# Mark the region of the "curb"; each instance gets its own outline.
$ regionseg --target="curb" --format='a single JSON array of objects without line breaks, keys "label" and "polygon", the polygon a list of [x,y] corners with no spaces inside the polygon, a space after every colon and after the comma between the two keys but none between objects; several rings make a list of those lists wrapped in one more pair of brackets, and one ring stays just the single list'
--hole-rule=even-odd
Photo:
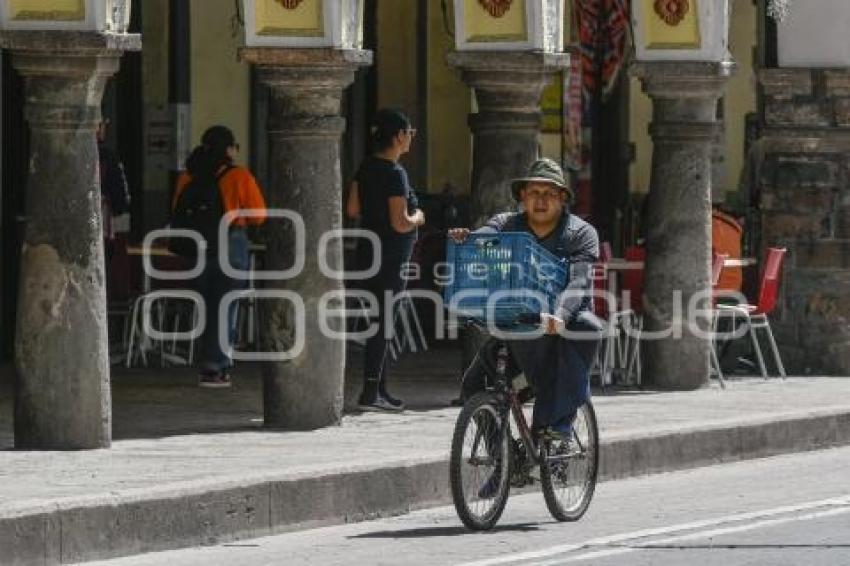
[{"label": "curb", "polygon": [[[0,516],[0,546],[3,564],[12,566],[64,564],[267,536],[282,532],[390,516],[450,501],[447,460],[441,459],[372,469],[338,472],[323,476],[247,481],[247,485],[222,485],[131,497],[102,498],[85,504],[45,505]],[[602,442],[600,477],[603,481],[850,444],[850,411],[825,413],[760,422],[614,439]]]}]

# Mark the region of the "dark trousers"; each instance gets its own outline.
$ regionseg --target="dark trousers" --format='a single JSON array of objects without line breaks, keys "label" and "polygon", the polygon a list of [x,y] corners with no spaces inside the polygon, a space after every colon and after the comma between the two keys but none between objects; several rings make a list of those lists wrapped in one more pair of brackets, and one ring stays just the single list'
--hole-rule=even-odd
[{"label": "dark trousers", "polygon": [[[523,371],[535,396],[532,429],[562,425],[571,423],[580,407],[589,399],[589,370],[599,344],[599,325],[591,320],[581,318],[569,324],[569,331],[580,332],[588,339],[576,340],[554,335],[528,340],[514,340],[507,343],[511,355],[506,372],[510,379]],[[487,373],[495,367],[495,340],[490,340],[481,350],[465,373],[463,380],[463,398],[467,399],[487,386]]]},{"label": "dark trousers", "polygon": [[367,383],[371,382],[383,384],[385,378],[388,352],[390,338],[395,335],[394,320],[395,307],[389,317],[386,312],[387,292],[391,301],[394,295],[404,290],[406,286],[406,282],[402,276],[402,267],[409,261],[412,248],[412,242],[391,250],[386,250],[382,257],[380,269],[377,275],[366,282],[365,289],[374,294],[377,301],[378,315],[370,321],[378,326],[378,332],[367,340],[365,348],[364,371],[364,379]]},{"label": "dark trousers", "polygon": [[[237,302],[233,302],[224,317],[220,317],[219,308],[225,295],[230,291],[246,289],[248,280],[232,279],[225,274],[216,254],[208,257],[205,269],[195,282],[196,289],[204,299],[206,311],[206,324],[201,339],[201,348],[203,359],[202,368],[213,371],[223,371],[232,366],[231,354],[236,332],[236,314]],[[232,229],[229,235],[229,259],[233,268],[239,270],[248,270],[250,263],[249,239],[243,229]],[[221,344],[219,335],[222,325],[226,325],[225,343]]]}]

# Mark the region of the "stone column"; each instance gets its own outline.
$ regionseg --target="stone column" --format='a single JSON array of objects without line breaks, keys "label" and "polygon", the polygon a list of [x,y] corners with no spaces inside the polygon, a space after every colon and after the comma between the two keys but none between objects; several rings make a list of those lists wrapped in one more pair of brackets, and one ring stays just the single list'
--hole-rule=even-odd
[{"label": "stone column", "polygon": [[[664,389],[691,390],[708,384],[710,341],[694,332],[688,323],[688,303],[698,292],[703,294],[697,306],[703,311],[710,307],[711,187],[712,147],[720,126],[716,120],[716,105],[734,68],[733,62],[711,63],[659,62],[635,64],[632,71],[640,78],[644,90],[653,100],[653,119],[649,130],[654,143],[647,220],[647,259],[645,269],[645,328],[648,333],[670,330],[672,334],[664,339],[648,337],[644,342],[644,374],[656,385]],[[699,316],[702,328],[708,328],[707,317]]]},{"label": "stone column", "polygon": [[68,32],[2,32],[0,45],[12,51],[12,64],[25,79],[26,117],[31,129],[30,162],[26,201],[27,223],[21,261],[21,279],[16,332],[15,445],[19,448],[52,449],[87,449],[107,447],[111,444],[111,409],[100,189],[95,129],[101,118],[100,107],[105,83],[118,69],[122,51],[141,48],[140,36]]},{"label": "stone column", "polygon": [[513,209],[516,205],[510,193],[509,179],[524,175],[532,162],[539,156],[540,102],[543,89],[552,80],[552,74],[569,66],[569,54],[550,54],[534,52],[451,52],[448,57],[449,65],[458,68],[465,83],[474,89],[478,112],[469,116],[469,124],[473,134],[473,166],[471,188],[471,219],[474,226],[480,225],[495,213]]},{"label": "stone column", "polygon": [[[264,372],[264,413],[266,427],[308,430],[339,423],[342,415],[345,356],[345,342],[328,338],[320,331],[318,305],[322,294],[342,289],[341,280],[323,275],[319,269],[317,244],[322,234],[342,227],[342,187],[339,143],[347,122],[340,116],[342,91],[354,81],[356,69],[371,63],[371,52],[356,50],[245,48],[240,51],[242,59],[258,66],[260,82],[270,87],[271,95],[268,122],[270,172],[266,194],[269,208],[288,209],[300,215],[306,228],[306,255],[302,273],[287,281],[267,281],[265,287],[292,291],[302,298],[305,306],[305,349],[290,362],[266,362]],[[292,347],[296,325],[292,304],[285,301],[265,300],[263,328],[266,351],[284,351]],[[296,253],[291,221],[271,219],[266,231],[268,244],[266,270],[282,270],[294,266]],[[342,241],[334,237],[325,249],[327,264],[339,272],[342,268]]]}]

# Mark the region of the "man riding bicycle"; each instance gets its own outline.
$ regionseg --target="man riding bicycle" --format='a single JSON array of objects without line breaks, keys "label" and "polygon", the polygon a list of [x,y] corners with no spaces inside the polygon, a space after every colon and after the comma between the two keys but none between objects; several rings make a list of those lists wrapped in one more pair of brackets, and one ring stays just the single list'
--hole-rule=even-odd
[{"label": "man riding bicycle", "polygon": [[[508,343],[512,359],[517,367],[508,369],[514,374],[523,371],[535,394],[532,429],[537,434],[546,434],[569,445],[572,441],[572,423],[578,410],[589,398],[589,369],[595,355],[602,326],[601,321],[591,313],[591,267],[598,257],[599,247],[597,232],[591,225],[569,212],[568,207],[574,196],[565,179],[561,166],[549,159],[539,159],[531,165],[527,176],[514,180],[511,185],[513,196],[522,205],[520,213],[502,213],[495,216],[474,233],[479,234],[526,231],[533,235],[541,246],[569,262],[570,274],[567,286],[558,298],[554,313],[542,313],[541,322],[546,335],[528,340],[513,340]],[[477,354],[463,378],[463,398],[467,399],[485,387],[486,373],[484,356],[488,356],[491,349],[485,346]],[[467,228],[457,228],[449,231],[449,236],[457,242],[463,242],[471,232]]]}]

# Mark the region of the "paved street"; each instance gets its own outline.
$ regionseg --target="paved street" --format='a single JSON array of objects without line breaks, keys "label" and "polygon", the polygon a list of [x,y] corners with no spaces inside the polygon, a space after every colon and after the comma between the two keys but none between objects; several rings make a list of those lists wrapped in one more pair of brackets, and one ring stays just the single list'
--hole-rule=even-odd
[{"label": "paved street", "polygon": [[166,552],[90,564],[105,566],[191,566],[212,565],[249,566],[313,564],[334,565],[410,564],[415,565],[462,564],[467,566],[532,565],[579,563],[598,565],[777,565],[833,565],[850,563],[850,487],[847,483],[847,471],[850,467],[850,447],[763,459],[600,484],[589,513],[577,524],[553,523],[538,492],[512,496],[497,531],[487,534],[471,534],[461,527],[452,507],[425,510],[392,519],[305,531],[205,548]]}]

